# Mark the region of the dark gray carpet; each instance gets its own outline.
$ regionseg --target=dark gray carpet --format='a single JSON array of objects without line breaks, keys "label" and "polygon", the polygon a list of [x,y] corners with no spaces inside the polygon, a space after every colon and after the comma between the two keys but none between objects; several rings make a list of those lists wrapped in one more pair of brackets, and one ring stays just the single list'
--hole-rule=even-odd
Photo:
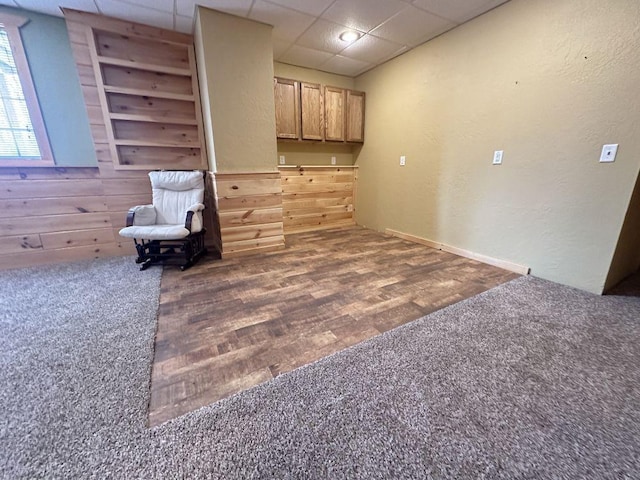
[{"label": "dark gray carpet", "polygon": [[2,478],[395,478],[567,478],[640,478],[640,299],[631,297],[599,297],[530,277],[519,279],[298,370],[150,430],[145,427],[149,375],[159,287],[159,268],[140,273],[130,258],[0,273],[0,466]]}]

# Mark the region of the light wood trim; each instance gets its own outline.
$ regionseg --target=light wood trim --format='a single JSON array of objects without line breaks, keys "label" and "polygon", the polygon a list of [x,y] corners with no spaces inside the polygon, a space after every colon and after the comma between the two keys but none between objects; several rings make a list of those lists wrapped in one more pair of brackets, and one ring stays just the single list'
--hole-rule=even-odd
[{"label": "light wood trim", "polygon": [[529,275],[530,267],[521,265],[511,262],[491,257],[437,242],[410,234],[405,233],[390,229],[386,229],[385,233],[402,239],[417,243],[436,249],[444,251],[460,256],[498,267],[522,275]]},{"label": "light wood trim", "polygon": [[[111,156],[115,166],[118,162],[118,154],[116,146],[114,142],[115,137],[114,132],[113,125],[109,116],[109,109],[108,100],[106,96],[101,67],[97,60],[98,56],[96,42],[95,33],[89,26],[85,26],[88,43],[88,47],[93,66],[97,89],[98,97],[103,116],[103,121],[105,126],[107,137],[107,142],[110,146]],[[96,139],[94,133],[94,141],[98,141]]]},{"label": "light wood trim", "polygon": [[287,165],[285,166],[278,166],[277,169],[324,169],[322,170],[330,169],[334,169],[338,170],[343,169],[356,169],[360,168],[356,165],[339,165],[341,166],[333,165]]},{"label": "light wood trim", "polygon": [[34,132],[41,156],[40,160],[32,160],[17,158],[0,160],[3,166],[41,167],[54,165],[54,159],[31,75],[19,28],[28,22],[28,19],[18,16],[0,12],[0,21],[7,33],[14,60],[22,88]]},{"label": "light wood trim", "polygon": [[192,40],[188,47],[188,55],[190,67],[192,73],[191,77],[192,83],[192,89],[195,106],[196,123],[198,127],[198,136],[200,147],[200,169],[209,169],[206,143],[204,133],[204,122],[203,122],[199,82],[197,72],[197,65],[194,45]]},{"label": "light wood trim", "polygon": [[[170,147],[189,148],[198,149],[201,147],[197,143],[166,141],[157,142],[145,140],[125,139],[115,139],[112,143],[116,146],[134,146],[157,147]],[[153,169],[153,166],[150,165],[145,167],[147,169]],[[127,166],[119,164],[118,168]],[[139,169],[141,167],[136,167]]]},{"label": "light wood trim", "polygon": [[199,125],[196,119],[169,117],[160,117],[148,115],[140,115],[116,113],[110,113],[110,119],[115,120],[136,121],[154,123],[174,124],[183,125]]},{"label": "light wood trim", "polygon": [[178,94],[153,90],[146,90],[113,86],[109,85],[103,85],[103,90],[108,93],[116,93],[128,95],[144,96],[148,97],[169,99],[194,102],[195,100],[195,96],[186,94]]},{"label": "light wood trim", "polygon": [[97,61],[102,64],[132,68],[136,69],[175,75],[180,76],[184,76],[191,77],[191,70],[176,67],[164,66],[162,65],[145,63],[97,55]]}]

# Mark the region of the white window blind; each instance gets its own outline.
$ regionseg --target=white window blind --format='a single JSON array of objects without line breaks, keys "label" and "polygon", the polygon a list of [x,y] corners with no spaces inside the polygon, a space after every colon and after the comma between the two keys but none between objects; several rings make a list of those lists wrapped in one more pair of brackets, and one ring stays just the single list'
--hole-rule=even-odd
[{"label": "white window blind", "polygon": [[6,30],[0,28],[0,157],[32,159],[40,159],[41,155],[29,113],[25,97],[16,66]]}]

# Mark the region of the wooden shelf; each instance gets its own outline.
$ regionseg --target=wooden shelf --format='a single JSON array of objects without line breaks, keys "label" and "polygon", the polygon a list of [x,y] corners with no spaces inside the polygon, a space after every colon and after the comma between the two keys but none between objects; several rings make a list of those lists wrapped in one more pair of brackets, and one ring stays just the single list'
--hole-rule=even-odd
[{"label": "wooden shelf", "polygon": [[158,142],[142,140],[118,139],[114,139],[114,144],[117,146],[128,146],[151,147],[168,147],[187,148],[191,148],[200,149],[200,145],[197,143],[184,143],[167,141],[163,142]]},{"label": "wooden shelf", "polygon": [[191,77],[191,70],[189,69],[158,65],[115,58],[97,55],[98,63],[137,69],[157,73],[161,73]]},{"label": "wooden shelf", "polygon": [[106,85],[104,85],[104,91],[108,93],[116,93],[128,95],[169,99],[185,101],[195,101],[194,95],[178,94],[169,92],[165,92],[153,90],[144,90],[128,88]]},{"label": "wooden shelf", "polygon": [[118,120],[131,121],[155,123],[187,125],[197,125],[197,120],[193,118],[159,117],[147,115],[121,114],[119,113],[110,113],[110,120]]}]

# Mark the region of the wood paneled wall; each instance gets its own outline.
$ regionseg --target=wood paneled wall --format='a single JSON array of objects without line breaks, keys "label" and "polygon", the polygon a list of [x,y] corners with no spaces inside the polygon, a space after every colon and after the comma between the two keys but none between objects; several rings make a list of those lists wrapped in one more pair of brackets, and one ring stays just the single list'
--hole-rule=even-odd
[{"label": "wood paneled wall", "polygon": [[0,268],[6,269],[91,258],[122,255],[132,253],[133,249],[129,242],[121,243],[112,227],[112,221],[98,168],[0,168]]},{"label": "wood paneled wall", "polygon": [[279,167],[281,177],[284,233],[288,234],[344,226],[355,225],[354,204],[357,187],[357,166],[306,166],[302,167],[288,166]]},{"label": "wood paneled wall", "polygon": [[263,173],[217,173],[213,175],[215,185],[222,246],[222,254],[223,258],[251,253],[270,251],[284,247],[282,197],[281,182],[279,172],[265,172]]}]

